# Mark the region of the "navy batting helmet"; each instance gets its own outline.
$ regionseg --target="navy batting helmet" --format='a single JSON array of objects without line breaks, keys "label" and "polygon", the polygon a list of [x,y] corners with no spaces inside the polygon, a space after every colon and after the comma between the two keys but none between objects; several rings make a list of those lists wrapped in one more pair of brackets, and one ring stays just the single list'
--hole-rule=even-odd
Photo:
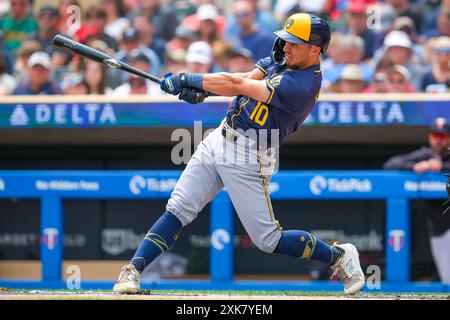
[{"label": "navy batting helmet", "polygon": [[274,33],[279,37],[275,40],[274,47],[273,57],[275,61],[281,61],[284,54],[282,50],[286,42],[298,44],[308,44],[318,46],[320,47],[323,54],[326,52],[331,38],[331,32],[328,23],[323,19],[311,14],[303,13],[297,13],[292,15],[287,19],[283,29]]}]

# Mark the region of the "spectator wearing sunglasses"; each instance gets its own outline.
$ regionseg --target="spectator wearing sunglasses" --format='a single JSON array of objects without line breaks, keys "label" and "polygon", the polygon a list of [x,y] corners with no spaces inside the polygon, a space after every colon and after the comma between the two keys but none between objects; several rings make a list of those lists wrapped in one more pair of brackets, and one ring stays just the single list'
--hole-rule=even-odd
[{"label": "spectator wearing sunglasses", "polygon": [[[450,159],[448,149],[450,145],[450,125],[446,119],[440,117],[434,120],[429,130],[428,137],[429,147],[423,147],[420,149],[404,155],[394,156],[385,163],[383,168],[390,170],[412,170],[417,173],[422,174],[428,172],[447,172],[450,168]],[[450,284],[450,250],[447,249],[450,247],[450,214],[443,214],[442,204],[434,202],[427,202],[427,206],[423,208],[424,214],[426,214],[429,231],[432,255],[440,277],[442,284]]]},{"label": "spectator wearing sunglasses", "polygon": [[402,93],[410,93],[415,91],[410,81],[411,77],[409,72],[407,68],[401,65],[395,65],[389,69],[387,73],[388,84],[388,88],[389,92]]},{"label": "spectator wearing sunglasses", "polygon": [[430,93],[445,92],[449,91],[450,85],[450,37],[439,37],[434,43],[432,49],[431,55],[432,66],[431,70],[425,75],[422,84],[422,90]]},{"label": "spectator wearing sunglasses", "polygon": [[251,51],[255,61],[271,55],[274,36],[260,28],[255,21],[256,14],[254,6],[249,1],[236,1],[233,8],[233,12],[239,31],[238,35],[231,34],[227,32],[225,34],[225,40],[237,48],[242,47]]}]

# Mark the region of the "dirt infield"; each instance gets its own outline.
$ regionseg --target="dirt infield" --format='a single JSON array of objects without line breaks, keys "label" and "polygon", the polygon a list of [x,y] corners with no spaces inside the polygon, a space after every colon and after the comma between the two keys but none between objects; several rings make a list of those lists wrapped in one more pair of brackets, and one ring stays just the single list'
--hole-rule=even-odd
[{"label": "dirt infield", "polygon": [[84,290],[74,291],[27,290],[13,290],[4,288],[0,288],[0,300],[450,300],[450,294],[416,294],[394,293],[360,293],[354,296],[348,296],[333,292],[277,292],[261,291],[243,292],[235,291],[231,292],[227,291],[213,291],[209,292],[201,291],[164,291],[160,290],[150,291],[144,291],[139,294],[133,295],[121,295],[115,294],[110,291],[88,291]]}]

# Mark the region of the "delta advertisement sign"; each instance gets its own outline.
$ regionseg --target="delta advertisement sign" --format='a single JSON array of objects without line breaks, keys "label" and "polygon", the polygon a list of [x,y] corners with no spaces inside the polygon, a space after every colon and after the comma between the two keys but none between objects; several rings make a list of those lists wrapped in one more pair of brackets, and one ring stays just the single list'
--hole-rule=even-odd
[{"label": "delta advertisement sign", "polygon": [[[195,121],[202,121],[204,126],[214,127],[218,125],[225,115],[229,103],[223,102],[210,102],[194,105],[173,102],[125,103],[108,102],[104,103],[0,103],[0,128],[75,127],[192,127]],[[390,102],[384,101],[345,102],[319,101],[305,121],[305,125],[352,126],[427,125],[437,117],[444,117],[450,120],[450,109],[447,101]]]}]

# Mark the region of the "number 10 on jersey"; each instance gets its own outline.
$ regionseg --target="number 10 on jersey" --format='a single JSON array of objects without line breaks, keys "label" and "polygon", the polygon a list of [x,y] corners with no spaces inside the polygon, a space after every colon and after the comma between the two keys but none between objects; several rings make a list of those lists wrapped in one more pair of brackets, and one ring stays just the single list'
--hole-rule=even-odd
[{"label": "number 10 on jersey", "polygon": [[263,126],[267,120],[269,112],[268,107],[260,102],[261,101],[258,101],[255,107],[250,116],[250,120],[254,120],[255,122],[261,126]]}]

